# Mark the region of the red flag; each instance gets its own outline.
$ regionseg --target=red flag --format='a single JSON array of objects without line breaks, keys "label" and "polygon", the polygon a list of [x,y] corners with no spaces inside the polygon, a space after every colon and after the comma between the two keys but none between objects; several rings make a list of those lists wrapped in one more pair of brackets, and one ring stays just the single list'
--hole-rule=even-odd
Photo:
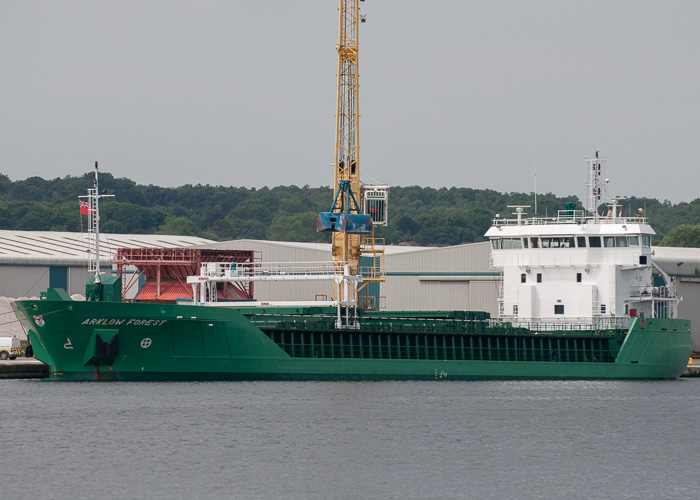
[{"label": "red flag", "polygon": [[92,210],[88,202],[84,201],[80,201],[80,214],[91,214]]}]

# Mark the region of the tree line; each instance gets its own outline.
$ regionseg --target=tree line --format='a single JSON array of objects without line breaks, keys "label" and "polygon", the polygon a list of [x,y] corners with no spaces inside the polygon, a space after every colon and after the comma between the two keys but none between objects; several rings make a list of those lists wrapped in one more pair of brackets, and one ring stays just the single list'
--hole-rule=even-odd
[{"label": "tree line", "polygon": [[[331,187],[287,186],[252,188],[186,184],[171,188],[137,184],[128,178],[116,178],[108,173],[101,173],[100,186],[116,196],[100,204],[102,231],[117,233],[194,235],[221,241],[241,238],[307,242],[330,242],[329,233],[316,233],[316,218],[319,212],[329,210],[334,193]],[[495,214],[510,216],[508,205],[534,205],[533,193],[500,193],[490,189],[410,187],[390,188],[388,226],[378,230],[376,236],[385,238],[387,244],[414,243],[421,245],[450,245],[481,241]],[[81,231],[87,228],[86,216],[79,215],[78,197],[93,185],[94,174],[89,172],[81,176],[69,176],[47,180],[37,177],[14,181],[0,173],[0,229],[48,231]],[[633,198],[625,202],[624,213],[634,214],[641,207],[657,233],[652,242],[657,245],[700,247],[700,199],[675,204],[650,198]],[[573,201],[582,210],[577,196],[558,197],[551,193],[537,195],[538,215],[555,215]]]}]

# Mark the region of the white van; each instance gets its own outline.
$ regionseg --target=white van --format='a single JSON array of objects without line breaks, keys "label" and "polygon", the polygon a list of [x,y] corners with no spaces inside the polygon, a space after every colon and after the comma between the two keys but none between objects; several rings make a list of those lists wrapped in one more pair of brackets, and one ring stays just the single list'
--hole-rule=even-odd
[{"label": "white van", "polygon": [[21,356],[21,351],[20,340],[15,337],[0,337],[0,360],[4,360],[9,359],[14,360],[17,356]]}]

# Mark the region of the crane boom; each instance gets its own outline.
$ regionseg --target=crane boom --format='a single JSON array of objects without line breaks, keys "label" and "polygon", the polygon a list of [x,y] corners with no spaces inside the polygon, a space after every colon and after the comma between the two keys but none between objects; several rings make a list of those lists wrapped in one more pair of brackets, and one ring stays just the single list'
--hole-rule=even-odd
[{"label": "crane boom", "polygon": [[336,126],[336,136],[335,159],[336,170],[335,179],[336,185],[342,180],[350,181],[355,192],[359,193],[359,100],[358,59],[358,25],[359,13],[358,0],[340,0],[339,38],[337,46],[338,56]]},{"label": "crane boom", "polygon": [[[361,196],[368,191],[366,186],[360,187],[359,128],[359,77],[358,66],[359,44],[359,24],[365,20],[359,12],[359,0],[339,0],[339,31],[337,47],[338,57],[336,115],[336,127],[334,169],[334,185],[336,192],[330,211],[320,213],[317,222],[317,231],[332,231],[332,257],[336,268],[343,268],[345,274],[355,276],[363,274],[355,288],[355,281],[346,291],[336,287],[334,292],[344,305],[356,307],[358,294],[364,293],[366,307],[375,307],[377,300],[373,300],[374,304],[369,304],[367,284],[385,280],[383,261],[383,241],[374,238],[374,226],[386,226],[386,200],[389,186],[375,186],[368,197]],[[370,266],[365,263],[360,274],[360,259],[363,253],[369,257]]]},{"label": "crane boom", "polygon": [[[336,115],[335,161],[334,188],[338,189],[343,182],[348,183],[350,190],[358,197],[360,193],[359,130],[359,83],[358,62],[360,10],[358,0],[339,0],[339,34],[337,47],[338,57]],[[333,232],[332,237],[332,250],[333,260],[348,262],[351,274],[357,274],[361,250],[361,235]]]}]

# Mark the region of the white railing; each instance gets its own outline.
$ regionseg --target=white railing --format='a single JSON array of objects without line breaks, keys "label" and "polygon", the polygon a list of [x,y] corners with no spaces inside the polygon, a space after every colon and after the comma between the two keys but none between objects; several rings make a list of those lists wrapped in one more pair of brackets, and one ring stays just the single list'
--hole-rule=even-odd
[{"label": "white railing", "polygon": [[200,276],[212,279],[224,281],[230,280],[241,281],[298,279],[333,279],[344,275],[344,262],[337,263],[326,261],[310,262],[244,263],[222,263],[214,262],[202,264]]},{"label": "white railing", "polygon": [[[337,328],[354,329],[360,327],[357,318],[357,287],[363,280],[362,275],[351,275],[347,262],[311,261],[309,262],[247,263],[231,263],[211,262],[202,264],[199,276],[187,276],[187,282],[192,286],[193,296],[192,304],[216,307],[264,307],[277,306],[296,307],[319,306],[334,306],[337,310]],[[328,301],[269,301],[219,302],[217,284],[224,282],[277,281],[301,281],[304,280],[331,280],[335,282],[337,291],[341,293],[341,297]]]},{"label": "white railing", "polygon": [[613,216],[608,217],[591,215],[582,210],[559,210],[556,217],[535,217],[518,219],[502,218],[494,218],[492,222],[493,226],[535,225],[570,224],[584,224],[588,223],[609,224],[647,224],[647,217],[631,217]]},{"label": "white railing", "polygon": [[630,293],[631,298],[654,300],[663,299],[677,299],[678,297],[675,286],[644,286],[642,287],[632,287]]},{"label": "white railing", "polygon": [[511,323],[513,327],[526,328],[533,332],[570,331],[587,331],[598,330],[621,329],[628,328],[631,324],[634,318],[622,317],[588,318],[578,318],[574,320],[570,319],[566,321],[530,321],[520,320],[516,317],[506,315],[497,320],[492,321]]}]

